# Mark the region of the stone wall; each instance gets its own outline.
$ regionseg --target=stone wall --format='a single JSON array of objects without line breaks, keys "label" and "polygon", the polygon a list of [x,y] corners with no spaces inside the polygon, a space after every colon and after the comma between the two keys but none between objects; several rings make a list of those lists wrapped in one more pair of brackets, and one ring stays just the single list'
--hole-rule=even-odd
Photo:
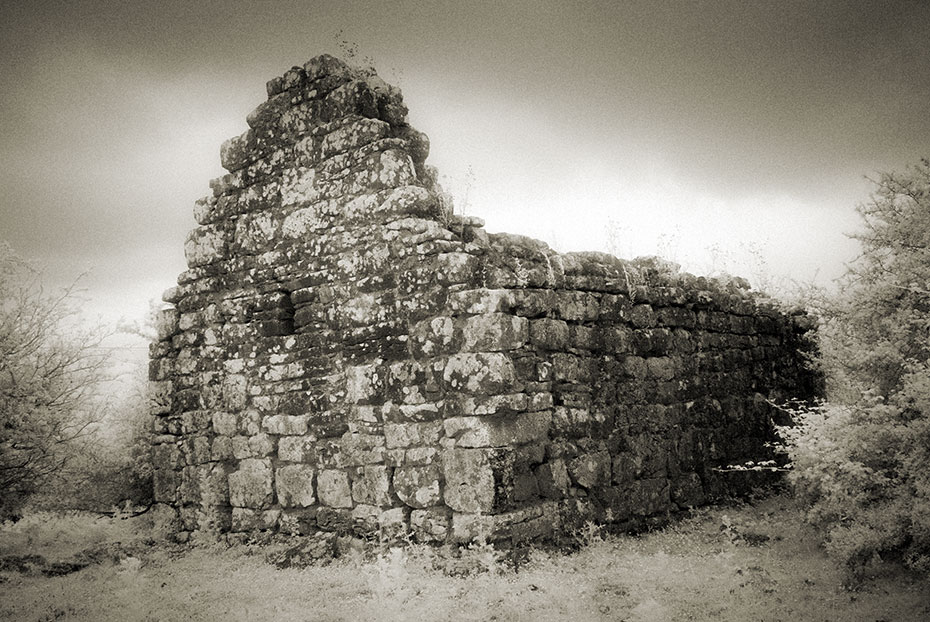
[{"label": "stone wall", "polygon": [[540,537],[584,520],[626,524],[704,502],[726,490],[718,466],[763,456],[773,428],[767,397],[805,396],[813,391],[813,379],[803,366],[805,323],[760,303],[739,279],[724,283],[676,272],[658,261],[628,262],[600,253],[557,253],[529,237],[487,233],[478,219],[452,216],[426,161],[429,140],[409,126],[399,90],[325,55],[268,83],[268,100],[247,116],[248,132],[223,144],[221,159],[229,174],[211,182],[212,194],[195,204],[196,226],[184,245],[189,268],[167,294],[149,367],[154,393],[155,500],[177,509],[183,530],[412,533],[422,541],[463,541],[478,537]]}]

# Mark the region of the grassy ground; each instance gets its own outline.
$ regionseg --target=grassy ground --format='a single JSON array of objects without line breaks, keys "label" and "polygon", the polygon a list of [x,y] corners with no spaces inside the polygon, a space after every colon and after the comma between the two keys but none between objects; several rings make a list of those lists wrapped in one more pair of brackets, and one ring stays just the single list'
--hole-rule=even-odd
[{"label": "grassy ground", "polygon": [[705,510],[666,529],[638,536],[600,537],[594,529],[577,536],[585,544],[574,554],[536,548],[522,553],[516,571],[507,556],[487,546],[477,546],[457,556],[446,550],[417,547],[384,550],[367,555],[354,551],[325,566],[280,570],[266,561],[266,549],[245,546],[180,548],[154,543],[142,517],[125,521],[78,516],[37,515],[0,530],[0,619],[7,620],[364,620],[527,620],[587,620],[880,621],[930,620],[930,582],[890,565],[874,566],[854,592],[844,588],[845,573],[825,557],[790,499],[774,497],[755,504]]}]

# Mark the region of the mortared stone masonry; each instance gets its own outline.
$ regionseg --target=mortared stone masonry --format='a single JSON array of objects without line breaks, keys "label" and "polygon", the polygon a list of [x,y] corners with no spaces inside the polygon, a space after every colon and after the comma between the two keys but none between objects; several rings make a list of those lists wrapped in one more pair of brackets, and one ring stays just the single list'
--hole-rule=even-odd
[{"label": "mortared stone masonry", "polygon": [[804,365],[806,318],[784,315],[757,297],[738,279],[722,282],[684,274],[656,260],[624,261],[602,253],[556,253],[543,243],[523,236],[487,233],[479,219],[453,215],[426,160],[429,140],[408,125],[400,91],[325,54],[267,83],[268,99],[247,116],[248,131],[222,145],[221,160],[228,174],[211,182],[212,193],[195,204],[196,226],[183,246],[189,268],[167,293],[151,352],[156,500],[177,512],[181,531],[206,530],[409,534],[421,541],[546,537],[588,520],[622,527],[708,501],[726,491],[725,476],[715,468],[766,455],[774,415],[767,399],[811,395],[816,381]]}]

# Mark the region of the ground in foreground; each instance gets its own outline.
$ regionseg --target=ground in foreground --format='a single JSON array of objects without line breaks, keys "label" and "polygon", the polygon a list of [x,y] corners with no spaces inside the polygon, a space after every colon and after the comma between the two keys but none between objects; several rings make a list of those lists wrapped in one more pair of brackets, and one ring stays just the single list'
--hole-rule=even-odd
[{"label": "ground in foreground", "polygon": [[142,517],[129,520],[97,519],[80,515],[38,515],[0,529],[0,619],[19,620],[345,620],[528,620],[624,620],[905,621],[930,620],[930,584],[892,565],[875,565],[855,590],[847,590],[845,572],[824,556],[791,499],[777,496],[756,503],[703,510],[662,530],[637,536],[601,537],[594,528],[576,534],[582,548],[570,554],[538,548],[507,555],[485,545],[460,552],[424,547],[384,548],[368,555],[352,551],[324,566],[279,569],[267,561],[268,548],[204,546],[181,548],[154,544]]}]

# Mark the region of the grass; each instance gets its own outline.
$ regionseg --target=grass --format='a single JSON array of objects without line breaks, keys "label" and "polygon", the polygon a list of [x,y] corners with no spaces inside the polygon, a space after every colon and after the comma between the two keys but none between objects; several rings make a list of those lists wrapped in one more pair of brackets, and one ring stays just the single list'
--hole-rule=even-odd
[{"label": "grass", "polygon": [[[510,555],[485,545],[459,551],[421,546],[380,550],[366,555],[353,550],[329,564],[280,570],[266,561],[267,548],[242,545],[227,548],[217,545],[182,548],[153,542],[143,517],[122,521],[76,515],[32,517],[0,529],[0,560],[39,554],[45,560],[23,568],[0,570],[0,619],[9,620],[374,620],[507,620],[541,622],[552,620],[669,620],[902,621],[930,619],[930,584],[890,564],[874,565],[854,592],[843,586],[847,576],[818,548],[816,535],[801,521],[801,514],[788,497],[775,496],[755,504],[705,509],[665,529],[637,536],[602,536],[594,527],[577,535],[583,545],[571,554],[538,547]],[[48,564],[82,557],[87,549],[117,551],[116,555],[97,555],[85,569],[60,576],[44,576]],[[519,557],[517,569],[509,562]]]}]

